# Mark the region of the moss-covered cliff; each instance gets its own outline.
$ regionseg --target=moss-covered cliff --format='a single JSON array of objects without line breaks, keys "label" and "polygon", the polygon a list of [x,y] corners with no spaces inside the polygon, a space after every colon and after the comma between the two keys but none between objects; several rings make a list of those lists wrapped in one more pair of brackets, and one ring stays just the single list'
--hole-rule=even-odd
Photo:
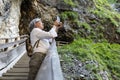
[{"label": "moss-covered cliff", "polygon": [[[107,1],[108,0],[91,0],[90,2],[89,0],[89,5],[86,1],[86,6],[84,3],[84,6],[79,4],[75,1],[71,3],[72,2],[68,3],[70,2],[64,2],[69,5],[74,9],[67,11],[61,11],[60,13],[61,17],[65,22],[65,20],[69,20],[69,21],[71,28],[68,30],[70,30],[74,33],[76,32],[78,34],[83,37],[90,38],[91,40],[91,38],[96,41],[99,41],[103,39],[107,39],[110,42],[115,42],[119,43],[120,35],[119,30],[120,26],[119,22],[120,18],[120,14],[112,9],[110,5]],[[82,2],[81,3],[82,5]]]}]

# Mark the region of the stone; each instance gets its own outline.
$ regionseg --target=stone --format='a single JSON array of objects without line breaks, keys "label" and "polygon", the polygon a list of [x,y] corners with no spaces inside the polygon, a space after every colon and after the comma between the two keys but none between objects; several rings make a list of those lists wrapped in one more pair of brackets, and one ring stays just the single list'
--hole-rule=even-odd
[{"label": "stone", "polygon": [[0,19],[0,38],[2,38],[6,37],[6,38],[19,36],[19,26],[18,28],[19,24],[20,16],[21,16],[20,11],[20,5],[22,1],[20,0],[10,0],[12,1],[8,0],[0,0],[1,5],[0,6],[1,9],[0,14],[1,14]]}]

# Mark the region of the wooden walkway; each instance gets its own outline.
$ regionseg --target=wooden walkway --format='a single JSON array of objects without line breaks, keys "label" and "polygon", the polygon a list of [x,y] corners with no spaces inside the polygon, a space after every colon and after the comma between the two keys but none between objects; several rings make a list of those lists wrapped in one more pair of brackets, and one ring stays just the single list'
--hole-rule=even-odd
[{"label": "wooden walkway", "polygon": [[14,67],[9,70],[5,73],[4,73],[2,77],[0,77],[0,80],[27,80],[29,69],[29,58],[25,53],[23,57],[22,55],[22,57],[14,66]]},{"label": "wooden walkway", "polygon": [[[0,80],[27,80],[29,69],[29,56],[28,58],[27,54],[25,54],[24,53],[26,52],[24,52],[25,50],[25,40],[27,39],[27,35],[25,35],[21,36],[12,38],[0,38],[0,42],[3,42],[1,43],[0,44],[0,70],[2,73],[2,74],[0,73],[0,77],[1,75],[3,76],[1,77],[0,78]],[[64,46],[62,45],[68,44],[68,42],[58,41],[57,44],[57,46]],[[10,68],[6,69],[8,70],[7,72],[2,70],[5,70],[8,65],[12,64],[13,68],[8,67]],[[17,61],[17,63],[15,62],[14,64],[11,62],[13,62],[17,60],[15,59],[19,59],[18,63]],[[21,59],[18,58],[20,57],[18,56],[22,56],[21,58]],[[24,55],[24,57],[23,55],[22,57],[23,53]],[[4,73],[5,72],[7,73]]]}]

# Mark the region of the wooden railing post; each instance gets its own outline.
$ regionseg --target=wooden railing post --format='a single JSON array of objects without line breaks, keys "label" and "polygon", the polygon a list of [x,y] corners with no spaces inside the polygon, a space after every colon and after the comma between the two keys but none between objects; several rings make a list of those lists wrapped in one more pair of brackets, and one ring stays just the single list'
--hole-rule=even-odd
[{"label": "wooden railing post", "polygon": [[[5,43],[8,43],[9,40],[7,39],[5,39]],[[8,47],[3,49],[5,50],[3,51],[7,51]]]},{"label": "wooden railing post", "polygon": [[[17,41],[18,39],[18,37],[16,37],[14,41]],[[13,46],[13,47],[17,47],[17,44]]]}]

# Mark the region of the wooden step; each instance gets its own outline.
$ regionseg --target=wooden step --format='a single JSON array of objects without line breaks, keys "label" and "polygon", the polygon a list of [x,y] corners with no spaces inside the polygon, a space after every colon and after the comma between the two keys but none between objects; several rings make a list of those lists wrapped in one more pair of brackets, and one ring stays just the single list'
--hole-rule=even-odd
[{"label": "wooden step", "polygon": [[17,63],[14,65],[29,65],[29,63]]},{"label": "wooden step", "polygon": [[29,68],[29,64],[25,64],[21,65],[22,64],[17,64],[12,68]]},{"label": "wooden step", "polygon": [[28,73],[29,72],[29,68],[13,68],[9,70],[6,72],[11,73],[15,73],[13,72],[20,73],[18,72],[22,73],[20,72],[24,73]]},{"label": "wooden step", "polygon": [[6,72],[8,73],[4,73],[2,76],[1,78],[0,76],[0,80],[27,80],[28,76],[29,68],[29,60],[30,60],[28,56],[25,54],[13,67],[12,69],[11,67],[11,69]]},{"label": "wooden step", "polygon": [[27,77],[28,75],[28,73],[4,73],[3,76],[6,77],[6,76],[11,77],[22,77],[20,76]]},{"label": "wooden step", "polygon": [[16,63],[23,63],[28,64],[30,62],[28,61],[20,61]]},{"label": "wooden step", "polygon": [[0,80],[27,80],[27,77],[1,77]]}]

